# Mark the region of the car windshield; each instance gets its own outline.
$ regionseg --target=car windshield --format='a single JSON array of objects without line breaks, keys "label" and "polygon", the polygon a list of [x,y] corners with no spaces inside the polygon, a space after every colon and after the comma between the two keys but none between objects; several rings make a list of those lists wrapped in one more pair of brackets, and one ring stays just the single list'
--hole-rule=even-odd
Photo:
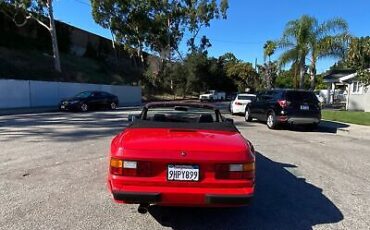
[{"label": "car windshield", "polygon": [[252,101],[255,97],[256,96],[248,96],[240,95],[236,98],[239,100],[248,100]]},{"label": "car windshield", "polygon": [[201,108],[186,106],[175,106],[173,107],[149,108],[146,114],[145,120],[148,120],[164,122],[173,122],[194,123],[212,123],[218,121],[217,116],[215,111],[211,109]]},{"label": "car windshield", "polygon": [[318,100],[314,93],[310,92],[300,91],[288,91],[286,95],[286,99],[289,101],[309,102],[315,103],[319,101]]},{"label": "car windshield", "polygon": [[78,94],[74,97],[77,98],[87,98],[88,97],[93,93],[89,92],[82,92]]}]

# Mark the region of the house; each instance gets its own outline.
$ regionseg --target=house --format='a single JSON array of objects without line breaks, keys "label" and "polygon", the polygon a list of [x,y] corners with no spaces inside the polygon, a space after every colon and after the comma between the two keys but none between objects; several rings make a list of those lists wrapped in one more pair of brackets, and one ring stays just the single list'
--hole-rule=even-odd
[{"label": "house", "polygon": [[332,70],[326,75],[325,75],[323,79],[324,83],[327,83],[328,87],[327,91],[328,96],[326,99],[325,103],[328,104],[332,105],[337,104],[335,105],[341,104],[345,105],[347,101],[348,88],[348,84],[347,83],[342,81],[342,78],[355,73],[355,71],[353,70],[348,69],[346,70]]},{"label": "house", "polygon": [[[324,82],[329,83],[329,87],[331,91],[329,95],[335,95],[335,91],[342,91],[343,89],[344,94],[346,109],[354,111],[361,111],[370,112],[370,86],[365,86],[357,79],[357,75],[355,71],[351,70],[337,70],[333,71],[324,77]],[[334,96],[331,96],[330,102],[334,103],[335,99]]]}]

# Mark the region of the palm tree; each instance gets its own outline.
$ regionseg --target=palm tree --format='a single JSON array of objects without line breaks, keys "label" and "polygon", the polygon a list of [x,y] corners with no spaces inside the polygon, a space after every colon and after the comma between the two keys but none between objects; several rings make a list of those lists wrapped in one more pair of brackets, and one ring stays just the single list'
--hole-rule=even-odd
[{"label": "palm tree", "polygon": [[266,57],[268,57],[269,61],[268,59],[269,63],[271,61],[270,59],[271,55],[273,55],[274,54],[277,47],[275,42],[270,40],[266,41],[266,42],[263,47],[264,51],[264,58],[266,62]]},{"label": "palm tree", "polygon": [[299,87],[304,89],[304,77],[308,69],[306,62],[307,57],[310,56],[309,60],[310,62],[309,70],[310,70],[311,89],[314,89],[315,85],[316,66],[318,59],[330,56],[333,57],[343,57],[345,52],[346,42],[348,38],[348,25],[343,19],[337,18],[329,20],[320,24],[318,22],[316,18],[305,15],[300,18],[300,19],[289,21],[283,33],[282,39],[278,42],[278,46],[287,50],[279,57],[280,65],[284,65],[288,63],[296,63],[299,67]]}]

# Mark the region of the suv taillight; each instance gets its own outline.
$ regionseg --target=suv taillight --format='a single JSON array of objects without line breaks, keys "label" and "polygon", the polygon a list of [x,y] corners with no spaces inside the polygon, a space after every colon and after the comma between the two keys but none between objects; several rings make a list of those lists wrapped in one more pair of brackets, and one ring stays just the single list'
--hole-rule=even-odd
[{"label": "suv taillight", "polygon": [[111,158],[110,163],[110,170],[111,174],[116,175],[123,176],[127,176],[146,177],[151,176],[151,166],[150,162],[140,161],[130,161]]},{"label": "suv taillight", "polygon": [[220,164],[216,165],[215,170],[215,175],[216,179],[254,179],[255,175],[255,165],[254,161],[249,163],[237,164]]},{"label": "suv taillight", "polygon": [[290,104],[290,101],[284,100],[279,100],[277,101],[279,105],[283,108],[287,108]]}]

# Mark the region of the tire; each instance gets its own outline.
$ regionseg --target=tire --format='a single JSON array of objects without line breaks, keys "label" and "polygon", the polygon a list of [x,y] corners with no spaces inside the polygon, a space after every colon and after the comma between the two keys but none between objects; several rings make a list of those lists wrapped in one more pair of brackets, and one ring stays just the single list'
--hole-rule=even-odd
[{"label": "tire", "polygon": [[252,117],[250,115],[250,110],[248,106],[247,108],[244,115],[246,123],[247,122],[251,122],[252,121]]},{"label": "tire", "polygon": [[277,128],[277,124],[276,117],[274,112],[270,112],[267,116],[267,120],[266,123],[268,128],[271,129],[275,129]]},{"label": "tire", "polygon": [[80,109],[82,112],[87,112],[89,109],[88,105],[86,103],[82,103],[84,104],[81,104]]},{"label": "tire", "polygon": [[110,105],[110,109],[113,110],[117,109],[117,104],[115,102],[111,102]]}]

